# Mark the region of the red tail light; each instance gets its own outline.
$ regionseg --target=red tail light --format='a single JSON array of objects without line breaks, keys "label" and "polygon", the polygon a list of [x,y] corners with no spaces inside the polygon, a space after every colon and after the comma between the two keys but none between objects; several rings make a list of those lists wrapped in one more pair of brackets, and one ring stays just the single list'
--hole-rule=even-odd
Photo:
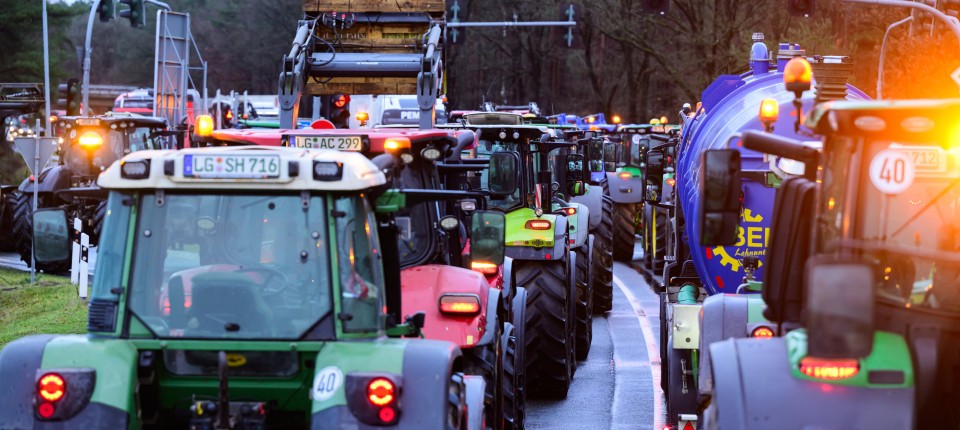
[{"label": "red tail light", "polygon": [[464,315],[473,315],[480,312],[480,301],[478,296],[471,294],[460,294],[456,295],[448,294],[440,296],[440,311],[444,313]]},{"label": "red tail light", "polygon": [[66,391],[66,387],[64,379],[59,374],[53,373],[44,374],[39,380],[38,385],[38,393],[43,399],[52,402],[56,402],[63,398]]},{"label": "red tail light", "polygon": [[772,329],[764,326],[759,326],[754,329],[751,333],[751,337],[758,338],[770,338],[774,337],[774,333]]},{"label": "red tail light", "polygon": [[623,179],[628,179],[632,177],[633,176],[632,173],[628,172],[622,172],[618,174],[619,177]]},{"label": "red tail light", "polygon": [[805,357],[800,360],[799,366],[800,372],[807,376],[814,378],[828,380],[838,380],[851,378],[859,372],[859,362],[854,359],[827,359],[812,357]]},{"label": "red tail light", "polygon": [[546,220],[531,220],[526,222],[525,227],[526,229],[537,230],[549,230],[552,225],[550,221]]},{"label": "red tail light", "polygon": [[567,207],[569,208],[564,208],[560,209],[565,215],[570,216],[575,215],[577,212],[576,208],[572,207]]},{"label": "red tail light", "polygon": [[671,186],[674,186],[676,181],[674,178],[669,178],[665,180],[666,183]]},{"label": "red tail light", "polygon": [[[385,406],[391,403],[396,399],[395,394],[395,388],[393,383],[389,380],[385,378],[375,378],[368,383],[367,390],[367,398],[374,406]],[[392,420],[383,420],[387,422]]]},{"label": "red tail light", "polygon": [[497,273],[499,269],[499,266],[495,264],[486,262],[475,261],[471,263],[471,269],[478,272],[488,275],[492,275]]}]

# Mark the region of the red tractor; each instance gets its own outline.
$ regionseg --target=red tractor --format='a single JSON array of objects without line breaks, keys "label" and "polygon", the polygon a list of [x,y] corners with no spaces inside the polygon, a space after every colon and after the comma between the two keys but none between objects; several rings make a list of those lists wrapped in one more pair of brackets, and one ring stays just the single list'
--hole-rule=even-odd
[{"label": "red tractor", "polygon": [[504,242],[502,227],[498,237],[483,234],[470,238],[468,232],[484,231],[474,223],[490,221],[472,216],[474,210],[485,209],[487,191],[461,191],[467,171],[485,170],[488,166],[460,159],[460,153],[475,146],[475,134],[468,130],[413,130],[391,129],[355,130],[250,130],[217,130],[212,135],[215,144],[240,145],[248,144],[361,152],[384,165],[390,187],[403,192],[384,194],[382,198],[403,198],[407,207],[391,217],[398,231],[396,244],[380,244],[385,264],[397,264],[401,267],[402,313],[409,316],[421,311],[426,315],[423,333],[426,338],[452,341],[460,346],[466,359],[464,369],[467,374],[483,375],[487,381],[487,422],[497,429],[522,428],[525,404],[523,347],[526,293],[523,289],[513,289],[503,281],[503,254],[492,258],[480,258],[477,249],[499,248],[493,241]]}]

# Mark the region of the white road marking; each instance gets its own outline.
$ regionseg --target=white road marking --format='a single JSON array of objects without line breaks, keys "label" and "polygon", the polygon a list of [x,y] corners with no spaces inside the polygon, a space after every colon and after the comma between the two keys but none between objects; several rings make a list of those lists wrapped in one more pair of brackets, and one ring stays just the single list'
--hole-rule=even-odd
[{"label": "white road marking", "polygon": [[[663,418],[665,413],[664,396],[660,382],[660,373],[661,359],[659,355],[659,348],[646,312],[641,303],[637,298],[623,283],[618,276],[614,275],[612,280],[627,298],[631,306],[634,310],[643,334],[647,351],[647,355],[650,361],[650,369],[654,387],[654,429],[659,429],[663,428],[664,422]],[[616,402],[618,397],[614,397]]]}]

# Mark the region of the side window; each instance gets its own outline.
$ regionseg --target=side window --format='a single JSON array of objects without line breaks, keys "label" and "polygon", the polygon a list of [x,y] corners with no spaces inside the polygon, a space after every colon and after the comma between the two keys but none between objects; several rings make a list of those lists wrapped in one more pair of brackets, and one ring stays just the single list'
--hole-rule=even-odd
[{"label": "side window", "polygon": [[337,238],[337,254],[341,295],[341,311],[351,317],[343,320],[343,328],[345,332],[377,331],[382,327],[382,277],[380,256],[378,255],[379,245],[376,241],[376,224],[373,213],[362,198],[355,196],[335,197],[333,206]]}]

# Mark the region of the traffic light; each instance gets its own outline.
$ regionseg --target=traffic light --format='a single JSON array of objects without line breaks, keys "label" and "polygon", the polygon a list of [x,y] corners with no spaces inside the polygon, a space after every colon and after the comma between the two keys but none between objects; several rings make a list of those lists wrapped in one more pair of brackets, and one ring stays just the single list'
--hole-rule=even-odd
[{"label": "traffic light", "polygon": [[81,114],[82,102],[82,96],[81,85],[78,79],[72,78],[67,81],[66,96],[66,116],[76,116]]},{"label": "traffic light", "polygon": [[115,10],[113,0],[100,0],[98,10],[99,20],[102,22],[107,22],[115,17]]},{"label": "traffic light", "polygon": [[788,0],[788,13],[792,16],[807,17],[811,16],[815,10],[815,0]]},{"label": "traffic light", "polygon": [[330,105],[329,110],[329,119],[338,129],[343,128],[349,128],[349,121],[351,116],[349,110],[349,104],[351,100],[350,96],[346,94],[334,94],[329,101]]},{"label": "traffic light", "polygon": [[145,5],[144,0],[118,0],[118,3],[128,5],[129,9],[118,12],[119,17],[130,19],[131,27],[136,28],[140,28],[145,27]]},{"label": "traffic light", "polygon": [[642,0],[642,10],[644,14],[651,14],[664,15],[668,12],[669,8],[669,0]]}]

